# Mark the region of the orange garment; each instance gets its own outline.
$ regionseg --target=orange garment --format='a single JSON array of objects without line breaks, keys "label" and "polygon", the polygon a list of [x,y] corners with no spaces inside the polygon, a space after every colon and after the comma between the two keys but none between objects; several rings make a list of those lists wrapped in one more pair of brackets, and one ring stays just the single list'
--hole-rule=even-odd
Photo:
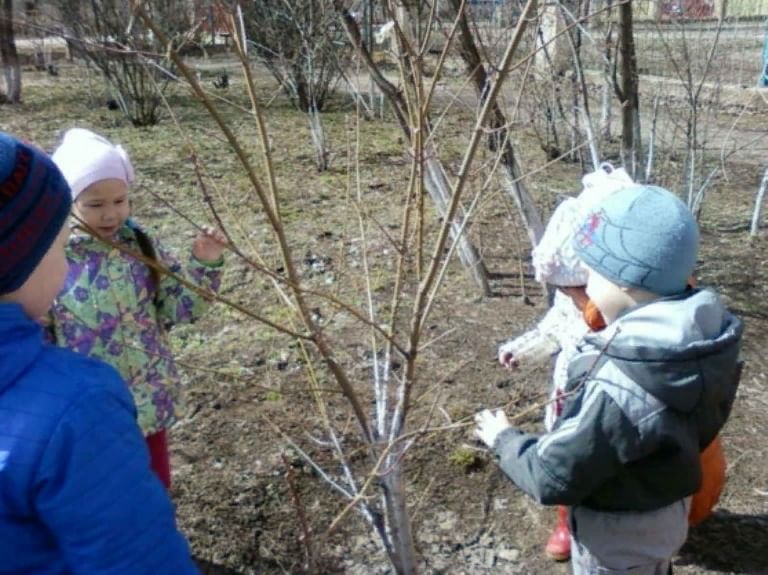
[{"label": "orange garment", "polygon": [[594,303],[589,299],[582,310],[582,312],[584,319],[587,324],[592,331],[600,331],[606,327],[605,321],[600,311]]},{"label": "orange garment", "polygon": [[700,459],[702,472],[702,482],[698,491],[693,495],[689,515],[689,525],[696,526],[710,516],[719,499],[726,480],[726,462],[719,435],[701,453]]},{"label": "orange garment", "polygon": [[[701,452],[700,461],[702,476],[702,480],[699,490],[693,495],[689,515],[689,525],[696,526],[710,516],[715,506],[718,502],[725,483],[726,462],[719,435]],[[585,285],[576,287],[563,287],[559,288],[562,292],[571,297],[578,309],[582,311],[584,320],[592,331],[601,331],[606,325],[604,319],[598,308],[587,296]],[[695,287],[697,283],[696,278],[690,277],[689,282],[690,287]]]},{"label": "orange garment", "polygon": [[570,286],[566,287],[558,287],[559,290],[570,297],[578,309],[582,312],[585,322],[592,331],[599,331],[606,327],[606,325],[601,313],[595,304],[591,301],[586,293],[586,286]]}]

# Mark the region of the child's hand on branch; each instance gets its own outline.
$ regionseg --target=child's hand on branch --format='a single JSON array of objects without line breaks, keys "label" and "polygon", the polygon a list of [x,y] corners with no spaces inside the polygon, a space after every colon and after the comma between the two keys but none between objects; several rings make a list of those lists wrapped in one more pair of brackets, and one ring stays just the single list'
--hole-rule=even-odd
[{"label": "child's hand on branch", "polygon": [[226,236],[219,230],[205,226],[195,239],[193,243],[192,252],[194,257],[201,262],[215,262],[221,259],[223,251],[228,242]]},{"label": "child's hand on branch", "polygon": [[503,410],[496,410],[495,413],[487,409],[475,414],[475,421],[477,425],[475,431],[475,435],[489,447],[493,448],[497,436],[503,431],[512,427]]}]

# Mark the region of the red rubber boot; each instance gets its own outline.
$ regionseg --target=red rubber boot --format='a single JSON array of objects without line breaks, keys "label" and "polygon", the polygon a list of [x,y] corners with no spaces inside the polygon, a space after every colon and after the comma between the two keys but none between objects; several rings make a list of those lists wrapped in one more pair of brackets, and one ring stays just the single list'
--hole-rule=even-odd
[{"label": "red rubber boot", "polygon": [[547,556],[555,561],[566,561],[570,559],[570,551],[571,541],[568,520],[568,508],[565,506],[558,506],[557,509],[558,518],[557,523],[546,544],[545,548],[545,552]]}]

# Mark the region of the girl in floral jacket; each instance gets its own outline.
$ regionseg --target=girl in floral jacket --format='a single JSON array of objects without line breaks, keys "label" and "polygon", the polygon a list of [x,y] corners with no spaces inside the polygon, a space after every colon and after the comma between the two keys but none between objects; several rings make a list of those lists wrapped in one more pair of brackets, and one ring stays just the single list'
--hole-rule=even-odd
[{"label": "girl in floral jacket", "polygon": [[65,284],[51,311],[51,333],[57,344],[109,363],[119,371],[131,390],[138,411],[138,422],[146,437],[152,467],[166,487],[170,487],[170,467],[166,431],[177,419],[180,380],[164,332],[176,323],[194,321],[206,311],[209,301],[170,275],[162,275],[132,254],[140,254],[204,289],[215,292],[219,290],[223,250],[226,241],[221,232],[207,229],[196,238],[187,261],[183,263],[154,242],[131,220],[128,189],[133,180],[133,171],[129,158],[122,148],[87,130],[77,128],[68,131],[53,157],[72,189],[74,214],[89,230],[76,225],[67,245],[69,270]]}]

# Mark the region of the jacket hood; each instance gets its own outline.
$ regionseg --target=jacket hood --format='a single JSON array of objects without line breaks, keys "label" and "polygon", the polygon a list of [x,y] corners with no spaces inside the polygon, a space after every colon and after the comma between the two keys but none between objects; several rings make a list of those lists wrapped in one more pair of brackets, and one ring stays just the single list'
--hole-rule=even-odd
[{"label": "jacket hood", "polygon": [[9,387],[33,364],[43,347],[42,330],[40,326],[29,318],[21,306],[15,303],[0,303],[0,394]]},{"label": "jacket hood", "polygon": [[743,331],[743,323],[724,308],[717,294],[709,290],[689,290],[683,294],[657,300],[631,309],[597,336],[588,336],[587,341],[599,349],[620,369],[652,395],[668,406],[682,412],[691,412],[705,400],[717,402],[732,399],[737,383],[739,345]]}]

